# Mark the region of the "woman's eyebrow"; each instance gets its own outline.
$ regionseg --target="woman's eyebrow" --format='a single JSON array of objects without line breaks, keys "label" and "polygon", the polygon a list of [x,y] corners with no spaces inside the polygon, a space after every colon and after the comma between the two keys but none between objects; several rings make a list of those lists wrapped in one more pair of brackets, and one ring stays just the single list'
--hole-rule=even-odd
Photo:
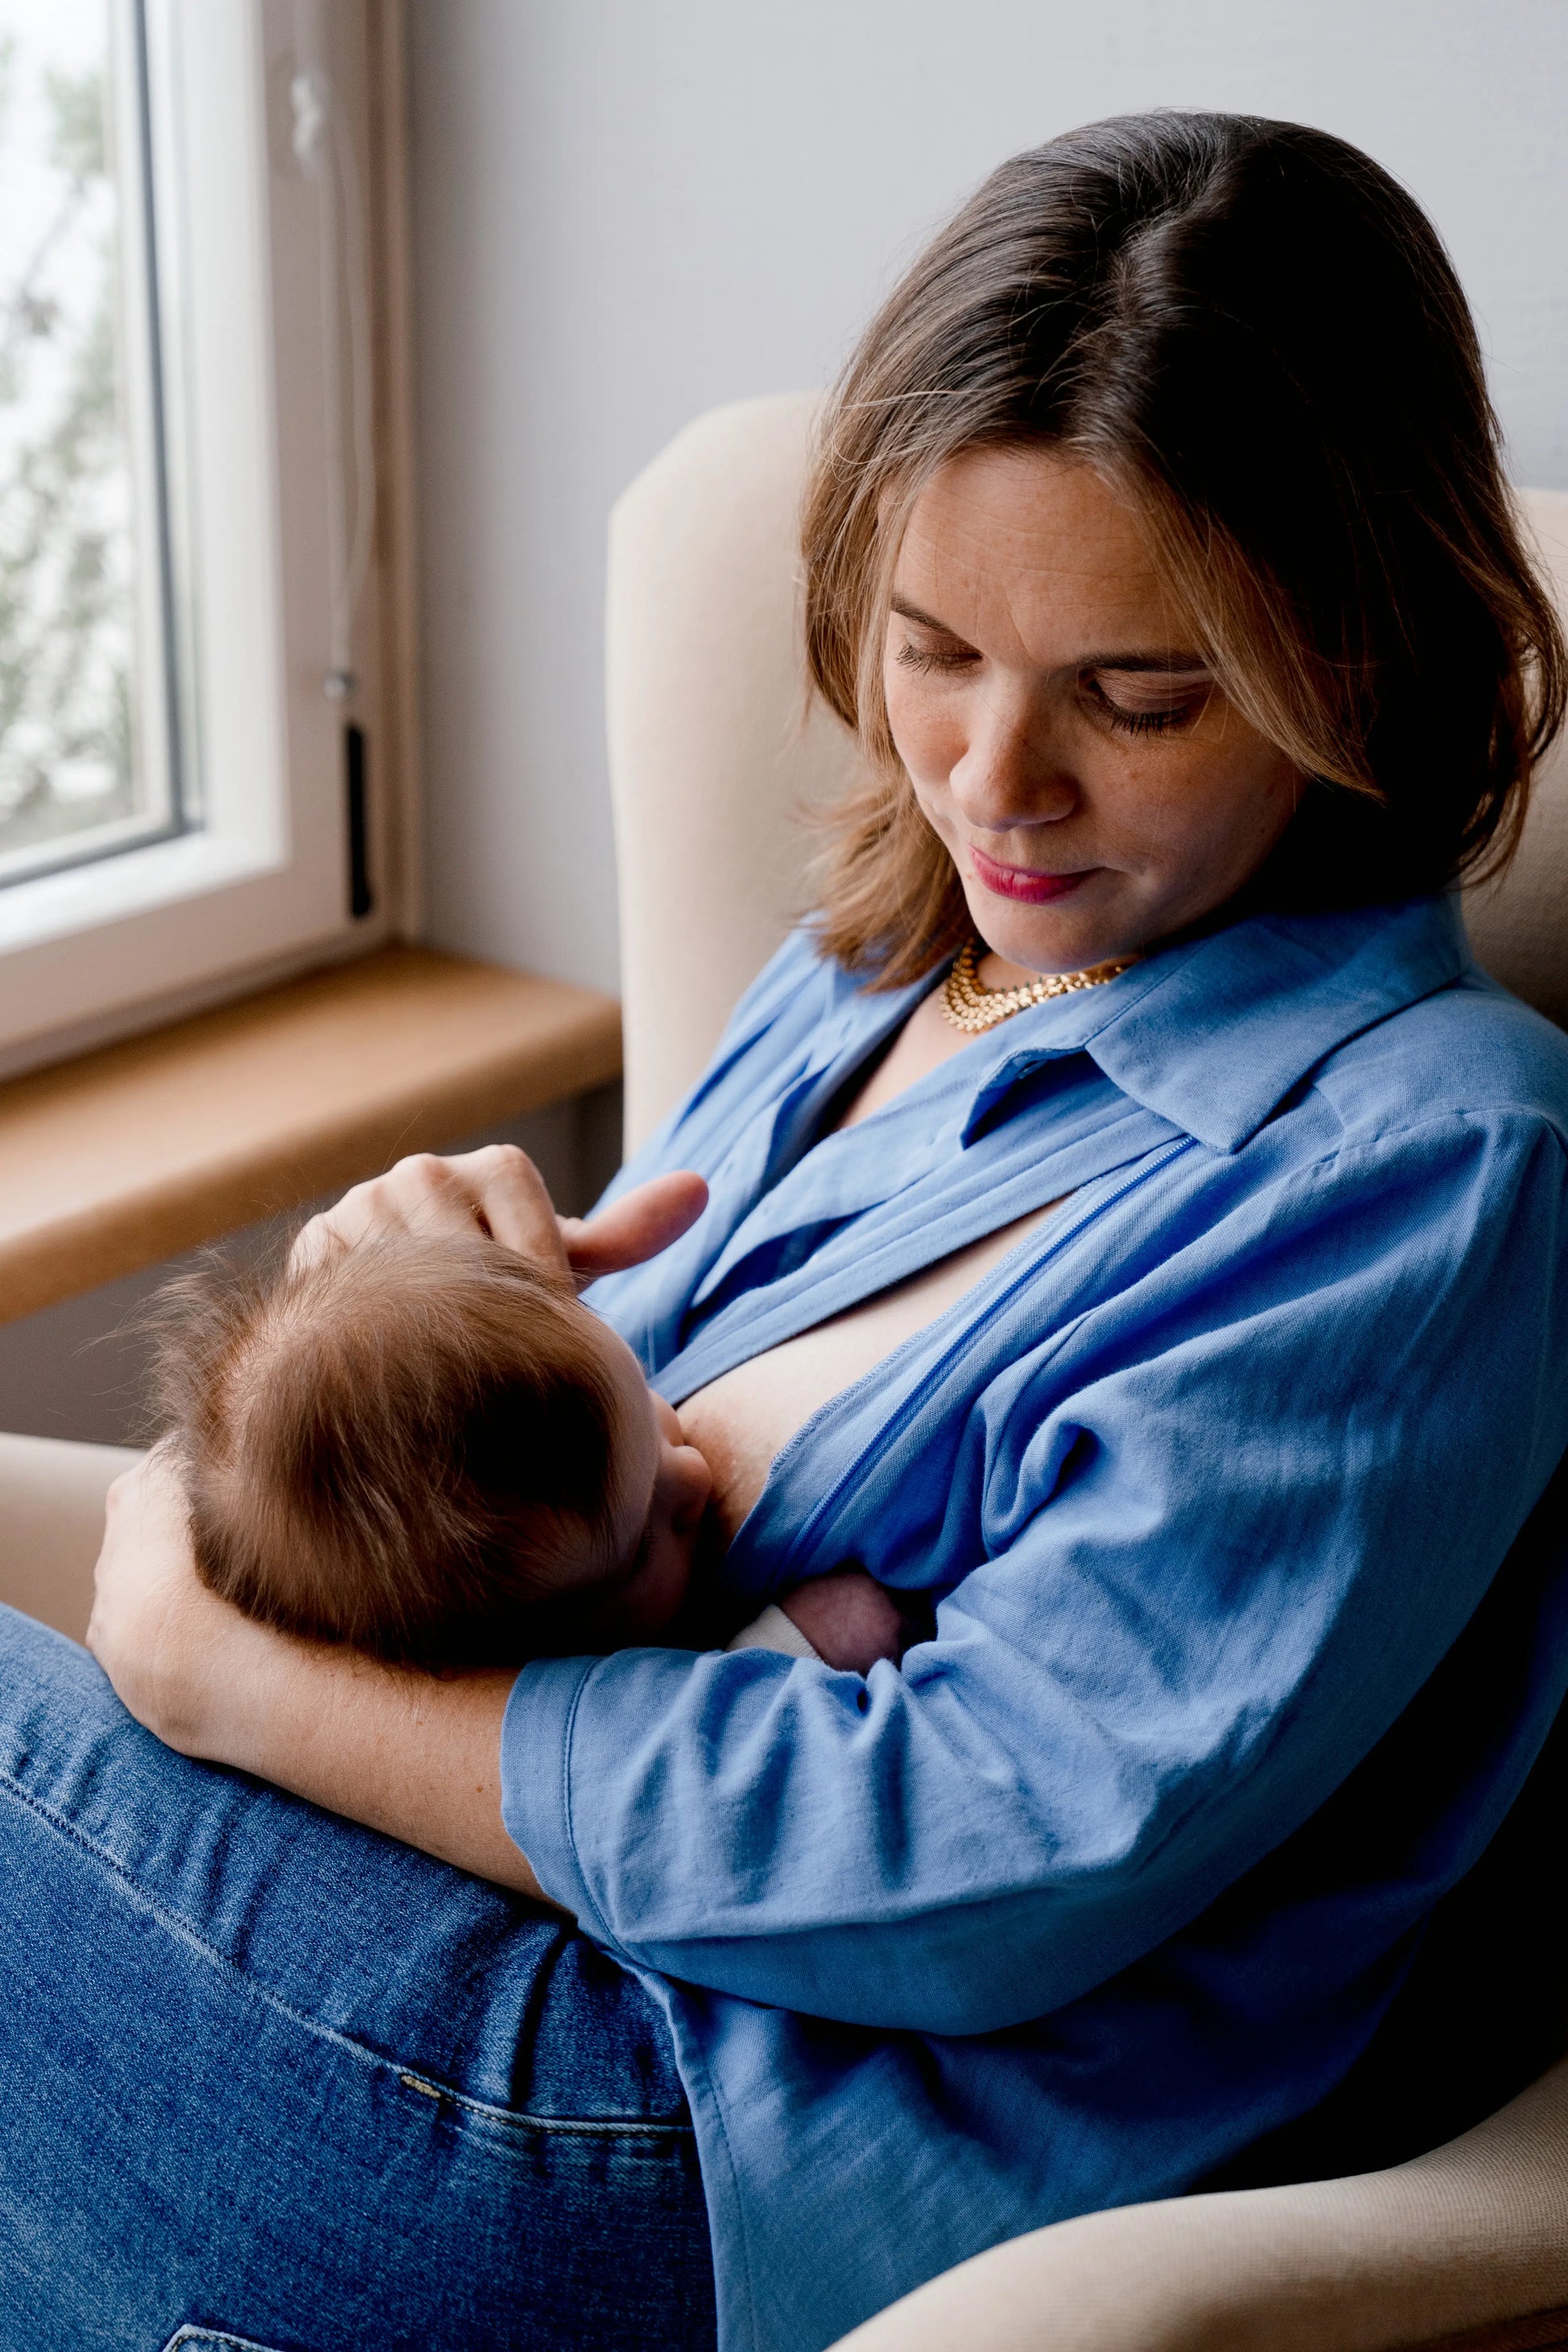
[{"label": "woman's eyebrow", "polygon": [[1081,657],[1077,667],[1087,669],[1134,672],[1163,672],[1173,675],[1209,670],[1209,664],[1204,656],[1195,653],[1166,652],[1114,651],[1102,654],[1091,654]]},{"label": "woman's eyebrow", "polygon": [[890,609],[899,616],[942,634],[955,637],[961,635],[950,625],[929,614],[909,600],[895,593],[890,599]]}]

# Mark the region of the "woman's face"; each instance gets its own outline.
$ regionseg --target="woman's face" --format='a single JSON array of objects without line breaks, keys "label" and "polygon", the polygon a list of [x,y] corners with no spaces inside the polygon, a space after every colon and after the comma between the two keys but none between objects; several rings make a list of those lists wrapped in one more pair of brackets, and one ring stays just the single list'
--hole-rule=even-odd
[{"label": "woman's face", "polygon": [[954,859],[978,934],[997,955],[1031,971],[1074,971],[1134,953],[1220,907],[1255,873],[1291,818],[1301,778],[1289,761],[1250,725],[1214,682],[1154,571],[1136,512],[1087,464],[1042,448],[969,452],[941,470],[916,502],[897,565],[883,667],[891,733],[925,815]]}]

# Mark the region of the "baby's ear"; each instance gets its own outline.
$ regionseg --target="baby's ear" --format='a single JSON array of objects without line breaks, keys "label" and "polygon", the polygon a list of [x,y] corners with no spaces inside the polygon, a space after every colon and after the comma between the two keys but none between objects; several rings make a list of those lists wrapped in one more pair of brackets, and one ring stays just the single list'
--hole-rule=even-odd
[{"label": "baby's ear", "polygon": [[693,1171],[678,1171],[653,1179],[631,1190],[590,1221],[561,1219],[561,1229],[572,1270],[579,1284],[645,1262],[679,1240],[702,1214],[709,1198],[706,1180]]}]

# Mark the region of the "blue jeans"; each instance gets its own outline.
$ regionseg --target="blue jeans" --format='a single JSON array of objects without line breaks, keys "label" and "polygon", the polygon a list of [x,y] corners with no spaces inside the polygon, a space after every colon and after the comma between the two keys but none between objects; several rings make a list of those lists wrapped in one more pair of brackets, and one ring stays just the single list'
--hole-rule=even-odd
[{"label": "blue jeans", "polygon": [[150,2352],[243,2342],[276,2352],[555,2352],[712,2347],[715,2323],[710,2242],[692,2132],[663,2016],[642,1988],[552,1914],[248,1779],[181,1759],[132,1722],[85,1652],[0,1607],[0,2346],[4,2352]]}]

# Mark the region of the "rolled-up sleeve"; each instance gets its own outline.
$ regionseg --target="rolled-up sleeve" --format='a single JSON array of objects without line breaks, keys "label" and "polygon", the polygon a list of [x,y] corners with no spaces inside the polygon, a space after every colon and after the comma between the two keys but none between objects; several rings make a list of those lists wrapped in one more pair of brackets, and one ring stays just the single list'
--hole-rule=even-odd
[{"label": "rolled-up sleeve", "polygon": [[1398,1717],[1466,1624],[1568,1440],[1568,1326],[1563,1150],[1552,1129],[1523,1115],[1445,1119],[1343,1150],[1251,1194],[1003,1368],[970,1410],[957,1476],[977,1534],[973,1566],[940,1601],[935,1638],[865,1678],[773,1654],[646,1650],[531,1664],[513,1686],[503,1743],[504,1820],[548,1891],[618,1955],[685,1982],[846,2022],[971,2035],[1044,2015],[1159,1945],[1316,1810]]}]

